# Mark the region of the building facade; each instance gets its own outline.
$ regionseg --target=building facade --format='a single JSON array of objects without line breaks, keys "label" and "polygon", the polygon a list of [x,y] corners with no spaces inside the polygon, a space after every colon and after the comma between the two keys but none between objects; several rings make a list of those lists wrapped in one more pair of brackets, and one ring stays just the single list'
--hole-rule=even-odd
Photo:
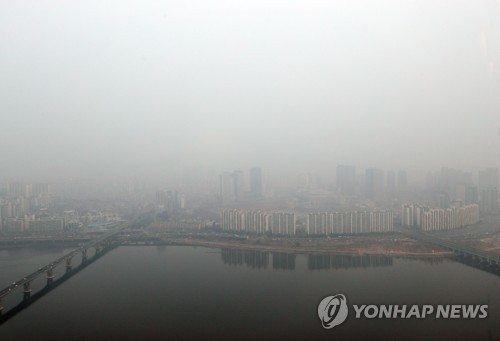
[{"label": "building facade", "polygon": [[260,197],[264,194],[263,193],[262,168],[255,167],[250,169],[250,194],[254,197]]},{"label": "building facade", "polygon": [[352,196],[356,194],[356,174],[354,166],[344,165],[339,165],[336,169],[336,185],[339,192],[343,195]]},{"label": "building facade", "polygon": [[424,231],[438,231],[459,228],[475,224],[479,221],[479,206],[476,204],[472,204],[459,207],[441,208],[429,208],[429,207],[416,204],[407,204],[402,205],[401,216],[401,220],[402,226],[418,228]]},{"label": "building facade", "polygon": [[278,235],[295,235],[296,231],[296,218],[294,213],[277,212],[249,211],[233,209],[235,210],[223,210],[221,214],[221,228],[226,231],[261,234],[268,233]]},{"label": "building facade", "polygon": [[490,187],[488,188],[482,189],[481,193],[480,208],[481,212],[493,214],[498,212],[498,190],[494,187]]},{"label": "building facade", "polygon": [[331,212],[309,213],[307,216],[307,233],[311,235],[353,234],[366,233],[380,233],[393,231],[393,212],[389,211],[356,211],[352,212]]},{"label": "building facade", "polygon": [[383,198],[384,190],[384,173],[381,169],[373,168],[367,168],[365,174],[365,194],[368,199],[378,200]]}]

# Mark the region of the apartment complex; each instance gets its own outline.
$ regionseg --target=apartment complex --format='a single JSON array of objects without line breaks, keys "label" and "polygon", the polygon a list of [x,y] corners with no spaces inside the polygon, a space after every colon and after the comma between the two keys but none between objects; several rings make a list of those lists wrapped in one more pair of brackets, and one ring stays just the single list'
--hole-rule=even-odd
[{"label": "apartment complex", "polygon": [[406,204],[402,206],[401,217],[401,221],[403,226],[413,227],[422,229],[424,231],[435,231],[453,229],[468,226],[477,223],[479,220],[479,207],[477,204],[473,204],[460,207],[453,207],[444,209],[438,208],[430,208],[425,206],[414,204]]},{"label": "apartment complex", "polygon": [[56,232],[64,230],[64,221],[62,218],[54,217],[35,218],[26,216],[25,218],[6,218],[3,223],[2,229],[0,231],[5,232],[17,233],[26,232]]},{"label": "apartment complex", "polygon": [[307,216],[307,233],[311,235],[348,234],[371,233],[380,233],[393,231],[393,212],[389,211],[356,211],[352,212],[332,212],[310,213]]},{"label": "apartment complex", "polygon": [[223,210],[221,214],[221,228],[224,230],[229,231],[251,233],[269,233],[279,235],[294,235],[296,232],[296,219],[294,213],[278,212],[248,211],[242,210]]}]

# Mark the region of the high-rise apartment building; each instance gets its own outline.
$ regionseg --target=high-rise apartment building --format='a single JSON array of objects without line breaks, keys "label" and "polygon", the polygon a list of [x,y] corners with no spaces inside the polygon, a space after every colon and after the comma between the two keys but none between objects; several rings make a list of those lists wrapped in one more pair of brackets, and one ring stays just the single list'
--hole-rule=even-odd
[{"label": "high-rise apartment building", "polygon": [[382,170],[375,168],[367,168],[365,174],[365,194],[367,198],[372,199],[382,199],[384,192],[384,173]]},{"label": "high-rise apartment building", "polygon": [[250,194],[254,197],[261,197],[263,193],[262,171],[262,169],[257,167],[255,167],[250,169]]},{"label": "high-rise apartment building", "polygon": [[219,195],[222,203],[226,203],[235,201],[234,190],[234,183],[233,174],[229,172],[225,172],[221,174],[220,173]]},{"label": "high-rise apartment building", "polygon": [[407,172],[403,170],[399,170],[398,173],[397,184],[397,188],[399,192],[404,192],[407,190],[408,182],[407,176]]},{"label": "high-rise apartment building", "polygon": [[463,227],[477,223],[479,220],[479,208],[477,204],[466,205],[461,207],[437,208],[429,208],[429,207],[416,204],[407,204],[402,205],[401,216],[401,220],[402,226],[418,228],[427,231],[432,231],[445,230]]},{"label": "high-rise apartment building", "polygon": [[336,184],[337,188],[342,195],[352,196],[356,194],[356,174],[354,166],[344,165],[339,165],[336,169]]},{"label": "high-rise apartment building", "polygon": [[309,213],[307,216],[307,233],[311,235],[351,234],[370,233],[380,233],[393,231],[393,212],[387,211],[356,211],[352,212],[329,212]]},{"label": "high-rise apartment building", "polygon": [[233,173],[233,188],[234,200],[237,201],[242,200],[244,196],[245,192],[245,185],[243,172],[239,170],[235,170]]},{"label": "high-rise apartment building", "polygon": [[17,197],[25,196],[26,194],[26,184],[18,182],[13,182],[8,184],[8,192],[10,196]]},{"label": "high-rise apartment building", "polygon": [[157,206],[165,210],[169,211],[173,211],[179,208],[179,201],[178,192],[169,190],[167,191],[157,191],[155,197]]},{"label": "high-rise apartment building", "polygon": [[296,231],[296,219],[294,213],[278,212],[247,211],[243,210],[223,210],[221,214],[221,227],[223,230],[247,233],[256,233],[260,234],[267,233],[279,235],[294,235]]},{"label": "high-rise apartment building", "polygon": [[491,188],[495,188],[498,189],[499,185],[499,172],[498,168],[488,168],[486,169],[478,172],[478,186],[480,190]]},{"label": "high-rise apartment building", "polygon": [[219,195],[222,203],[226,203],[230,202],[239,201],[243,199],[245,195],[246,191],[245,181],[243,172],[239,170],[235,170],[234,172],[225,172],[220,174]]},{"label": "high-rise apartment building", "polygon": [[497,213],[498,211],[498,192],[497,188],[493,187],[489,188],[486,188],[481,190],[480,207],[481,212],[486,213]]},{"label": "high-rise apartment building", "polygon": [[467,186],[465,189],[465,205],[473,204],[477,204],[479,203],[478,188],[474,186]]},{"label": "high-rise apartment building", "polygon": [[387,174],[387,183],[386,187],[388,192],[390,193],[394,193],[396,190],[396,173],[393,171],[388,171]]}]

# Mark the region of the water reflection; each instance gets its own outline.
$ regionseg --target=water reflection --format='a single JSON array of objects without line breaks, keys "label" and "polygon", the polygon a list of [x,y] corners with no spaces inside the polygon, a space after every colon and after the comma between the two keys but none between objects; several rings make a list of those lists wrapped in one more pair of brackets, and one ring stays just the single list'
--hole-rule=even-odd
[{"label": "water reflection", "polygon": [[433,257],[427,258],[424,257],[420,258],[408,258],[406,259],[410,261],[421,262],[426,263],[426,264],[434,266],[435,265],[439,265],[444,262],[444,260],[447,258],[431,258]]},{"label": "water reflection", "polygon": [[360,256],[346,255],[308,255],[308,269],[311,270],[337,269],[348,268],[360,268],[371,267],[392,266],[393,262],[393,259],[389,257],[378,255],[364,255]]},{"label": "water reflection", "polygon": [[249,267],[258,269],[263,268],[267,268],[269,264],[269,253],[265,252],[246,250],[226,249],[222,249],[221,254],[222,260],[224,264],[231,265],[240,266],[245,265]]},{"label": "water reflection", "polygon": [[[272,258],[272,268],[278,270],[296,270],[296,254],[276,252],[271,253],[258,251],[230,249],[221,249],[221,257],[224,264],[235,266],[245,266],[258,269],[264,269],[268,268],[270,261],[270,254]],[[393,266],[393,259],[390,257],[379,255],[307,255],[307,269],[312,270],[341,269],[346,268],[360,268],[370,267]],[[431,263],[437,263],[442,260],[430,260],[424,260]]]},{"label": "water reflection", "polygon": [[272,254],[273,258],[273,269],[278,269],[295,270],[296,259],[296,255],[294,254],[280,253],[274,253]]},{"label": "water reflection", "polygon": [[[224,264],[238,266],[242,266],[244,265],[252,268],[265,269],[269,266],[270,256],[270,252],[264,252],[247,250],[225,249],[221,249],[221,257]],[[293,254],[273,252],[271,255],[272,257],[272,268],[276,269],[295,270],[296,264],[296,255]]]}]

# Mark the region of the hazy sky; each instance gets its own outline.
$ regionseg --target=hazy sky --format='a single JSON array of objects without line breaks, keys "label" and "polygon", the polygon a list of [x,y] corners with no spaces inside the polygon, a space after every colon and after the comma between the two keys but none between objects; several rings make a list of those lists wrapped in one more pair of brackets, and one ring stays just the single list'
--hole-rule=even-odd
[{"label": "hazy sky", "polygon": [[338,164],[400,169],[437,169],[444,165],[472,170],[500,163],[500,1],[403,0],[383,1],[275,1],[271,0],[191,1],[42,1],[4,0],[0,2],[0,173],[4,176],[28,175],[32,173],[85,175],[118,174],[154,175],[188,166],[222,169],[245,169],[256,164],[268,168],[326,169]]}]

